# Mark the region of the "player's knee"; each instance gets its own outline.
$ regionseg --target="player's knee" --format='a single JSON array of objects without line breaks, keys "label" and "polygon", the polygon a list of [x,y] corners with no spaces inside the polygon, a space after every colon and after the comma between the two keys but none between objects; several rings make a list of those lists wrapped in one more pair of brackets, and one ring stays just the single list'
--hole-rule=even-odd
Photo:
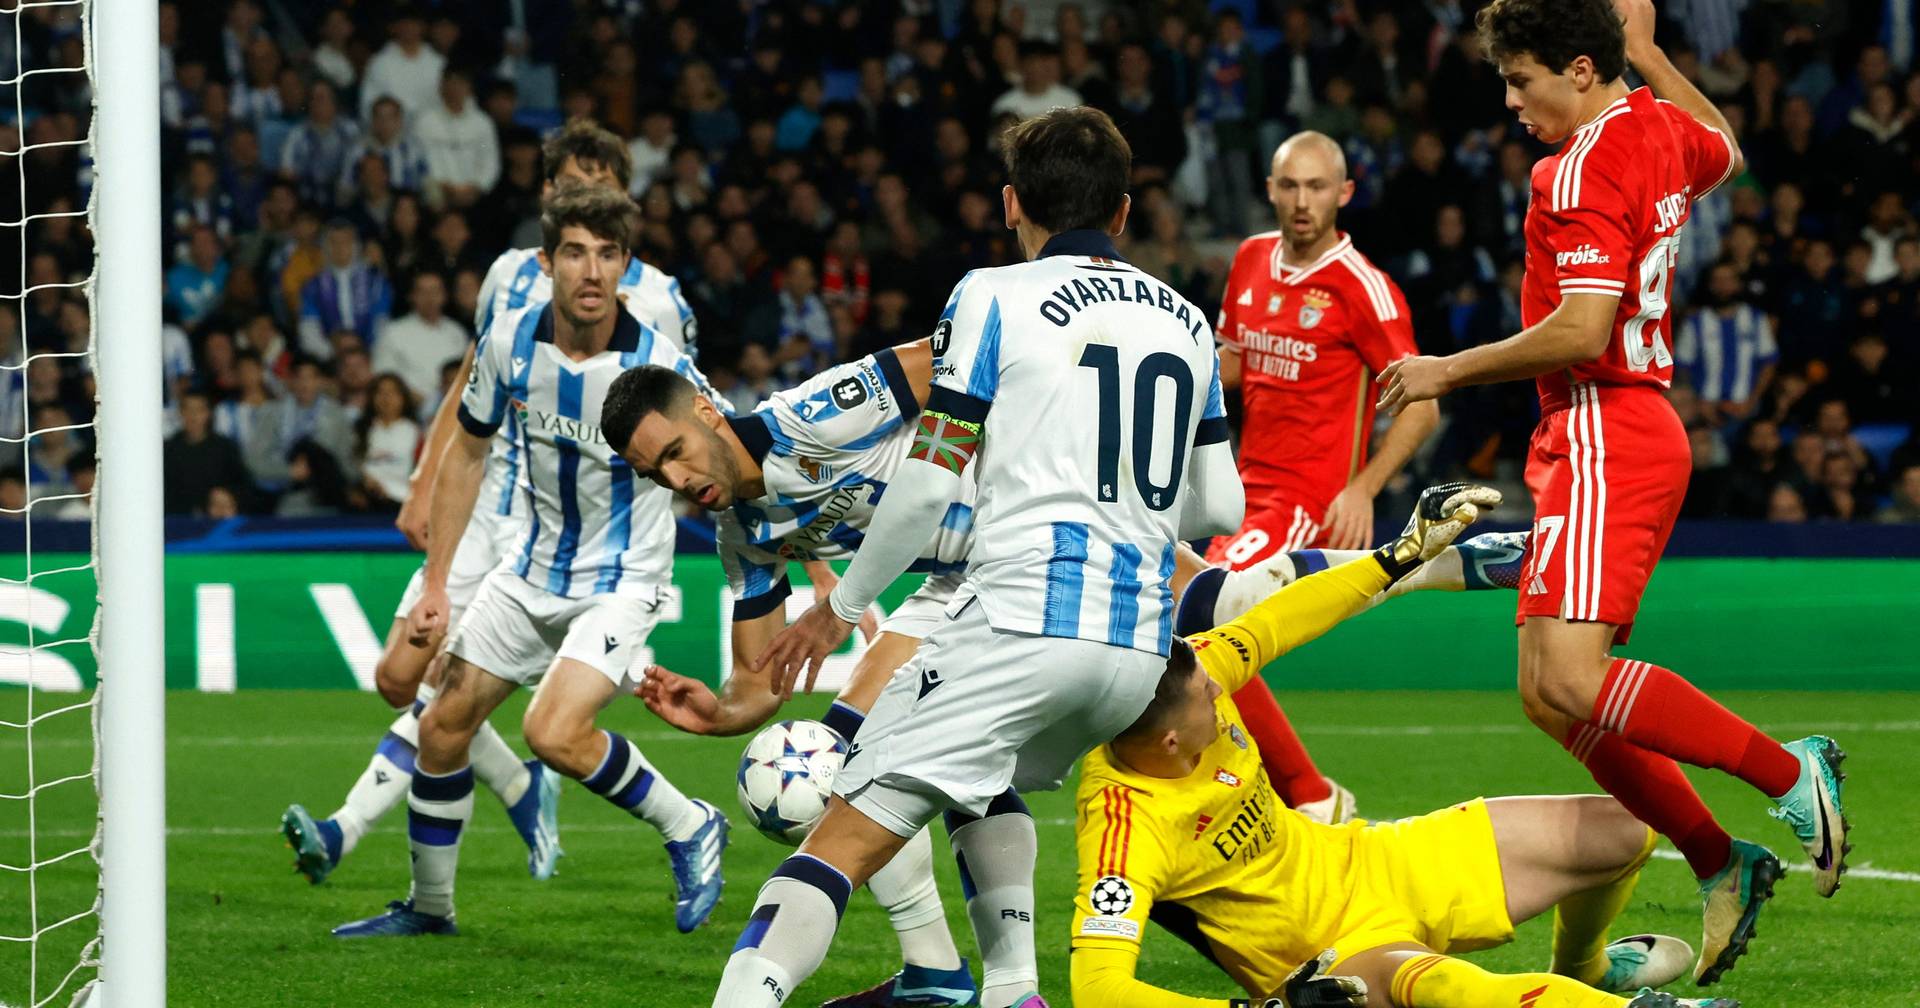
[{"label": "player's knee", "polygon": [[419,680],[416,670],[408,667],[411,663],[390,651],[382,655],[375,667],[375,685],[384,702],[395,709],[411,704],[415,698]]},{"label": "player's knee", "polygon": [[1559,717],[1581,720],[1589,718],[1592,712],[1596,689],[1587,680],[1579,663],[1566,663],[1545,671],[1534,678],[1534,690],[1538,703]]},{"label": "player's knee", "polygon": [[1580,803],[1579,820],[1583,847],[1591,851],[1595,863],[1589,867],[1613,873],[1625,869],[1641,858],[1647,849],[1648,827],[1623,806],[1617,799],[1607,795],[1589,795],[1574,799]]},{"label": "player's knee", "polygon": [[590,723],[582,724],[551,709],[536,705],[529,708],[523,719],[523,734],[530,749],[542,762],[568,776],[583,778],[592,773],[599,761],[598,742],[599,733]]}]

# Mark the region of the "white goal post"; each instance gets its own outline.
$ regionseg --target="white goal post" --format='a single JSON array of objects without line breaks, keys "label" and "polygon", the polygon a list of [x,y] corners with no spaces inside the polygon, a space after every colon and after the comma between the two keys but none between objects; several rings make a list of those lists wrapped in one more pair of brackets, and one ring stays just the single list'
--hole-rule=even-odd
[{"label": "white goal post", "polygon": [[102,964],[97,1001],[111,1008],[165,1005],[165,878],[164,657],[161,395],[161,242],[158,5],[154,0],[93,0],[89,21],[95,92],[93,218],[98,267],[94,281],[98,454],[95,529],[99,584],[97,737],[101,814]]}]

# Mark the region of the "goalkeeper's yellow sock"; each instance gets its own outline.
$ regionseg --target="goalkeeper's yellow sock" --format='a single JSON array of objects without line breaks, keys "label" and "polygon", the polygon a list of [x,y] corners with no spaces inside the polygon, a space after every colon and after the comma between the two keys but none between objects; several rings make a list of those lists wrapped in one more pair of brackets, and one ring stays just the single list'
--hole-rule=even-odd
[{"label": "goalkeeper's yellow sock", "polygon": [[1390,989],[1391,1003],[1399,1008],[1488,1008],[1492,1006],[1515,1006],[1519,1008],[1623,1008],[1627,999],[1600,991],[1567,977],[1547,973],[1494,974],[1464,960],[1430,953],[1406,960],[1395,972]]},{"label": "goalkeeper's yellow sock", "polygon": [[1551,972],[1593,985],[1606,974],[1610,964],[1604,952],[1609,927],[1623,910],[1636,885],[1641,869],[1651,856],[1658,839],[1658,835],[1648,828],[1641,850],[1637,856],[1610,881],[1600,886],[1564,899],[1555,908]]}]

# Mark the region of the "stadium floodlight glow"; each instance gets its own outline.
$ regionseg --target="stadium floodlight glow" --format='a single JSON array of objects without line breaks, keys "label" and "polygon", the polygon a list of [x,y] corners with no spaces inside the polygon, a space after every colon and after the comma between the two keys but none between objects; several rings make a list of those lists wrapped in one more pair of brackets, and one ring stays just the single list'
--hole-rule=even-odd
[{"label": "stadium floodlight glow", "polygon": [[112,68],[96,76],[94,218],[96,264],[95,369],[98,386],[98,475],[94,500],[99,592],[98,766],[101,795],[102,940],[100,993],[107,1008],[165,1004],[164,656],[161,402],[160,209],[158,5],[150,0],[88,0],[89,68]]}]

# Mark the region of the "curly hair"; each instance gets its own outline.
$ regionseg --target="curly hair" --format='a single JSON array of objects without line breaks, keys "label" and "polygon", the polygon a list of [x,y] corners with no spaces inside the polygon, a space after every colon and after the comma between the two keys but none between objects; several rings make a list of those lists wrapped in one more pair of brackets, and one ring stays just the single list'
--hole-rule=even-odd
[{"label": "curly hair", "polygon": [[623,249],[630,248],[631,224],[629,213],[633,203],[624,191],[568,180],[564,181],[543,200],[541,218],[543,248],[549,256],[557,250],[564,227],[583,226],[597,237],[617,243]]},{"label": "curly hair", "polygon": [[1495,0],[1477,13],[1476,23],[1483,52],[1492,63],[1529,54],[1552,72],[1561,72],[1579,56],[1589,56],[1601,81],[1610,83],[1624,73],[1626,65],[1623,23],[1608,0]]},{"label": "curly hair", "polygon": [[583,168],[602,167],[614,175],[622,190],[628,189],[631,179],[632,163],[630,150],[619,137],[587,117],[578,117],[568,122],[543,143],[542,152],[544,175],[548,182],[555,182],[569,157]]}]

